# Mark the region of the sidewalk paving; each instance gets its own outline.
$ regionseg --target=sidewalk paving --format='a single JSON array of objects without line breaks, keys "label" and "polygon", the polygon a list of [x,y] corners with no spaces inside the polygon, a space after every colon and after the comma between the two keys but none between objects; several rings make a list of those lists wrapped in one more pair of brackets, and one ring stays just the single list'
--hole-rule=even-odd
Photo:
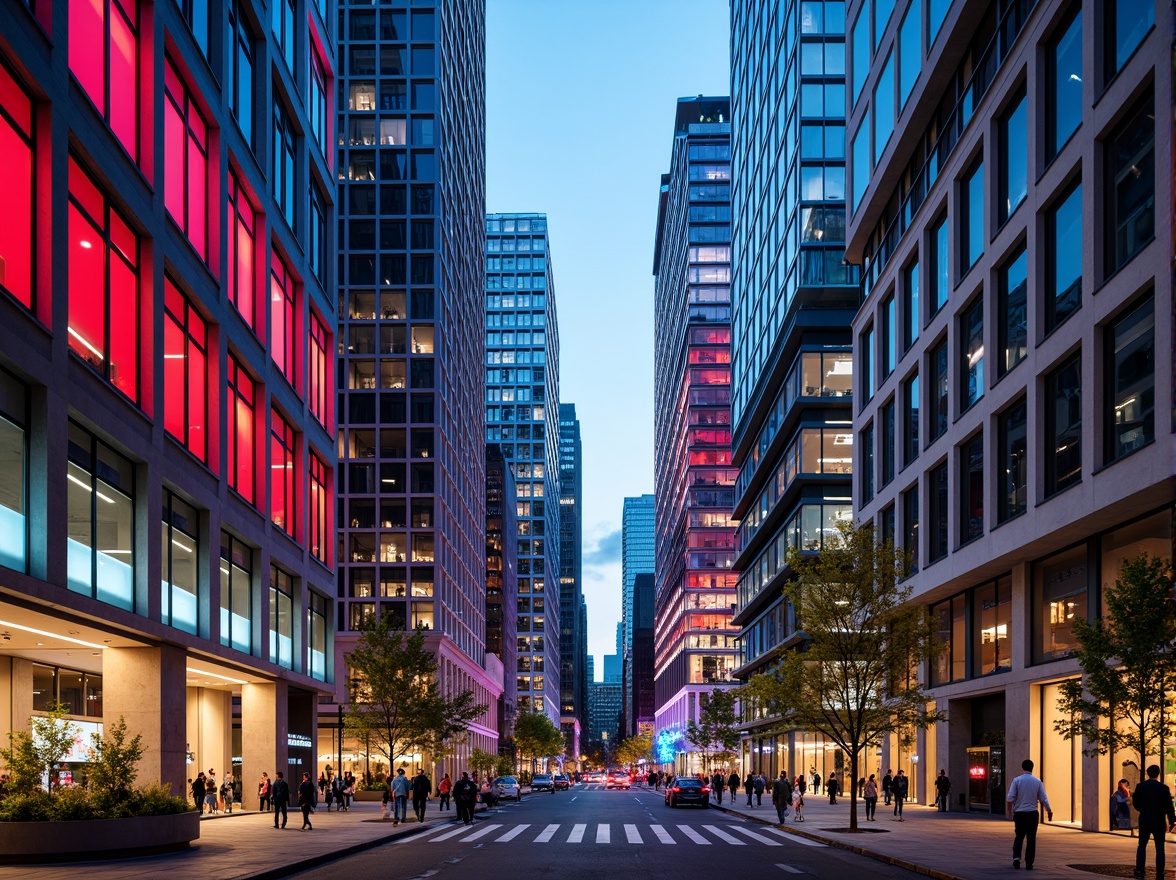
[{"label": "sidewalk paving", "polygon": [[[1021,876],[1012,867],[1013,822],[1002,815],[961,811],[942,813],[926,805],[905,803],[903,823],[895,822],[892,811],[879,800],[876,822],[865,822],[864,801],[858,800],[859,834],[842,832],[849,824],[850,798],[839,795],[837,805],[830,805],[827,796],[805,796],[804,823],[790,819],[783,828],[791,832],[943,880],[988,880]],[[1085,832],[1069,826],[1042,823],[1039,829],[1033,877],[1037,880],[1094,880],[1099,876],[1132,877],[1137,840],[1122,832]],[[771,805],[770,792],[765,792],[762,806],[748,808],[742,792],[733,803],[725,798],[721,807],[712,801],[712,808],[776,826],[775,808]],[[1171,880],[1176,859],[1168,837],[1166,875]],[[1154,878],[1154,844],[1149,849],[1147,878]]]},{"label": "sidewalk paving", "polygon": [[[207,817],[200,822],[200,838],[187,849],[173,853],[122,860],[64,862],[59,864],[0,867],[0,880],[75,880],[84,873],[88,880],[154,880],[165,876],[170,880],[264,880],[285,877],[335,859],[420,833],[438,825],[456,822],[456,810],[438,811],[439,799],[430,799],[425,824],[417,823],[410,810],[410,820],[395,827],[391,821],[380,821],[381,803],[356,801],[348,812],[326,812],[323,806],[312,817],[313,831],[300,832],[301,811],[291,808],[286,830],[274,830],[273,813],[243,812]],[[479,804],[479,814],[485,809]]]}]

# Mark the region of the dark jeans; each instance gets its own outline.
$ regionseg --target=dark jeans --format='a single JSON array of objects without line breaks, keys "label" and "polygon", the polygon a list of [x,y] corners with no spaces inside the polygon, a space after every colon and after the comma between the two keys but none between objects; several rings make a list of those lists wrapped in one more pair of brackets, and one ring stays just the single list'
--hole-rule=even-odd
[{"label": "dark jeans", "polygon": [[301,809],[303,820],[302,828],[313,828],[310,818],[311,812],[314,807],[310,804],[301,804]]},{"label": "dark jeans", "polygon": [[472,822],[474,817],[474,812],[475,802],[467,799],[458,799],[456,802],[457,815],[458,819],[464,822]]},{"label": "dark jeans", "polygon": [[784,824],[787,818],[788,802],[783,800],[776,803],[775,806],[777,811],[778,821],[779,824]]},{"label": "dark jeans", "polygon": [[262,811],[267,811],[267,812],[271,810],[271,800],[270,796],[264,796],[259,799],[259,810]]},{"label": "dark jeans", "polygon": [[425,816],[427,805],[427,799],[423,798],[413,798],[413,808],[419,821],[423,822],[425,820]]},{"label": "dark jeans", "polygon": [[762,798],[763,792],[758,790],[755,792],[756,800],[756,806],[762,806]]},{"label": "dark jeans", "polygon": [[1156,852],[1156,877],[1160,880],[1164,879],[1165,863],[1165,852],[1164,848],[1165,834],[1165,826],[1161,824],[1148,827],[1141,823],[1139,827],[1139,835],[1136,856],[1136,874],[1141,875],[1145,872],[1148,838],[1154,839]]},{"label": "dark jeans", "polygon": [[893,797],[893,815],[902,819],[903,811],[903,806],[905,798],[901,796],[895,795]]},{"label": "dark jeans", "polygon": [[948,811],[949,807],[948,803],[949,799],[949,793],[945,793],[937,796],[938,811],[944,812]]},{"label": "dark jeans", "polygon": [[450,793],[441,793],[440,796],[439,810],[445,810],[449,809],[450,803]]},{"label": "dark jeans", "polygon": [[875,815],[878,797],[865,797],[865,811],[867,819],[872,819]]},{"label": "dark jeans", "polygon": [[891,805],[891,790],[887,789],[883,791],[884,799],[884,805]]},{"label": "dark jeans", "polygon": [[280,827],[286,827],[288,816],[288,804],[284,801],[275,801],[273,807],[275,815],[274,820],[274,827],[279,828],[279,814],[281,818]]},{"label": "dark jeans", "polygon": [[1039,815],[1037,811],[1022,811],[1014,813],[1015,837],[1013,847],[1013,859],[1020,859],[1022,850],[1022,842],[1025,842],[1025,862],[1028,867],[1034,864],[1037,831],[1039,823]]},{"label": "dark jeans", "polygon": [[723,786],[715,786],[714,790],[716,795],[718,804],[722,804],[723,800],[723,794],[724,790]]}]

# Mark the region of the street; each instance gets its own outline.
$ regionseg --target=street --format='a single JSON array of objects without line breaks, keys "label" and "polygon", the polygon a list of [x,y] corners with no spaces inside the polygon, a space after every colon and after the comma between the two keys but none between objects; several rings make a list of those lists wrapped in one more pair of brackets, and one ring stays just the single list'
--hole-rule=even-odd
[{"label": "street", "polygon": [[[619,873],[654,876],[716,877],[736,866],[741,875],[787,877],[790,873],[828,879],[866,872],[873,878],[911,877],[909,872],[713,810],[693,807],[668,808],[661,793],[641,788],[605,791],[602,785],[580,785],[567,792],[525,795],[521,804],[509,803],[479,815],[472,828],[457,823],[441,825],[363,853],[327,864],[298,876],[351,880],[356,876],[437,877],[444,880],[446,870],[457,876],[515,880],[532,877],[596,878]],[[430,812],[436,811],[436,801],[430,801]]]}]

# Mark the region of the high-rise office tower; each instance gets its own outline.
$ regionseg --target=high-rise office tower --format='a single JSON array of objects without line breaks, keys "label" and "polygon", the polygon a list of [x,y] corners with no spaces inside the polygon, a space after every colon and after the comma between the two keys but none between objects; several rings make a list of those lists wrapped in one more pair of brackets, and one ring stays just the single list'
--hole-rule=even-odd
[{"label": "high-rise office tower", "polygon": [[[754,2],[732,2],[732,465],[738,469],[735,493],[737,596],[734,623],[740,627],[740,679],[762,669],[793,630],[793,619],[780,591],[790,573],[785,562],[788,548],[816,554],[841,520],[850,518],[852,321],[858,302],[856,269],[845,264],[845,17],[841,2]],[[776,718],[756,720],[743,744],[745,766],[775,776],[780,768],[781,746],[761,732],[777,727]],[[800,751],[784,752],[827,775],[825,744],[808,739]]]},{"label": "high-rise office tower", "polygon": [[655,352],[656,644],[655,677],[656,731],[674,741],[690,720],[698,720],[699,699],[730,683],[736,664],[738,628],[731,625],[731,608],[735,600],[734,529],[729,519],[734,500],[735,472],[730,465],[730,103],[727,98],[681,98],[677,105],[670,171],[662,176],[654,260],[655,288]]},{"label": "high-rise office tower", "polygon": [[653,573],[655,549],[654,532],[654,496],[650,494],[624,498],[622,516],[622,618],[620,625],[618,652],[620,656],[622,669],[622,711],[626,713],[623,735],[627,735],[634,730],[632,719],[628,717],[627,707],[631,704],[633,675],[632,664],[634,584],[638,573]]},{"label": "high-rise office tower", "polygon": [[[885,742],[880,761],[906,770],[919,797],[931,797],[935,771],[994,784],[971,787],[971,808],[1001,811],[999,743],[1007,780],[1023,756],[1034,760],[1049,789],[1054,821],[1108,830],[1104,797],[1136,756],[1084,757],[1081,743],[1055,735],[1060,682],[1079,677],[1074,622],[1107,614],[1106,593],[1125,561],[1144,552],[1171,561],[1176,467],[1170,406],[1173,396],[1171,30],[1169,5],[1142,0],[1100,3],[1024,2],[872,3],[847,3],[852,36],[850,260],[863,266],[863,305],[855,320],[855,513],[910,552],[915,570],[908,579],[916,601],[928,606],[944,649],[921,675],[949,720],[920,735],[912,748]],[[1161,764],[1158,745],[1142,764]]]},{"label": "high-rise office tower", "polygon": [[561,724],[568,739],[570,755],[578,755],[580,751],[578,741],[585,731],[586,723],[583,698],[585,639],[583,631],[582,560],[582,452],[579,423],[574,404],[559,403],[560,552],[560,708]]},{"label": "high-rise office tower", "polygon": [[633,674],[630,705],[626,709],[627,717],[632,719],[630,734],[653,733],[655,714],[654,675],[654,605],[655,579],[653,573],[639,573],[635,579],[634,598],[632,664]]},{"label": "high-rise office tower", "polygon": [[316,706],[333,676],[334,419],[330,380],[335,324],[333,125],[321,110],[335,90],[334,23],[318,4],[269,4],[120,3],[4,3],[0,9],[0,436],[0,740],[61,701],[85,734],[122,717],[146,747],[139,778],[184,791],[190,761],[256,778],[262,771],[315,772],[332,736],[317,741]]},{"label": "high-rise office tower", "polygon": [[560,570],[559,357],[557,315],[546,218],[542,213],[492,214],[485,218],[486,269],[485,280],[485,387],[486,442],[499,443],[514,473],[517,493],[518,649],[515,671],[520,709],[545,713],[557,725],[560,719],[560,595],[557,588]]},{"label": "high-rise office tower", "polygon": [[503,692],[499,700],[498,726],[500,741],[512,736],[517,707],[517,691],[513,671],[516,667],[517,637],[517,620],[515,612],[517,598],[516,513],[517,498],[513,474],[499,444],[487,444],[486,452],[486,652],[498,657],[503,667]]},{"label": "high-rise office tower", "polygon": [[339,8],[340,56],[346,61],[340,89],[338,171],[341,212],[339,299],[343,315],[339,367],[339,456],[343,483],[339,541],[342,551],[338,577],[341,656],[366,618],[390,614],[398,627],[428,629],[428,644],[438,657],[442,687],[451,691],[469,689],[490,708],[444,765],[451,772],[471,747],[497,751],[496,704],[503,685],[485,667],[485,448],[481,400],[483,394],[484,6],[480,0],[389,5],[342,1]]}]

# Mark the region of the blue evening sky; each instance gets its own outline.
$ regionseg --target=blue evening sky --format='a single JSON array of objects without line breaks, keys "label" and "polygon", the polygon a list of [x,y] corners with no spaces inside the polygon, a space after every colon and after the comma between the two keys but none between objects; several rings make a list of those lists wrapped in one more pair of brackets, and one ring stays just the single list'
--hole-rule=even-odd
[{"label": "blue evening sky", "polygon": [[561,400],[576,404],[582,432],[584,456],[584,592],[588,610],[588,647],[599,679],[605,654],[614,653],[616,624],[621,614],[620,523],[624,496],[653,492],[653,392],[652,263],[660,174],[669,170],[676,99],[700,94],[723,96],[729,91],[729,6],[727,0],[487,0],[487,210],[491,212],[543,212],[548,215],[561,351],[560,366]]}]

